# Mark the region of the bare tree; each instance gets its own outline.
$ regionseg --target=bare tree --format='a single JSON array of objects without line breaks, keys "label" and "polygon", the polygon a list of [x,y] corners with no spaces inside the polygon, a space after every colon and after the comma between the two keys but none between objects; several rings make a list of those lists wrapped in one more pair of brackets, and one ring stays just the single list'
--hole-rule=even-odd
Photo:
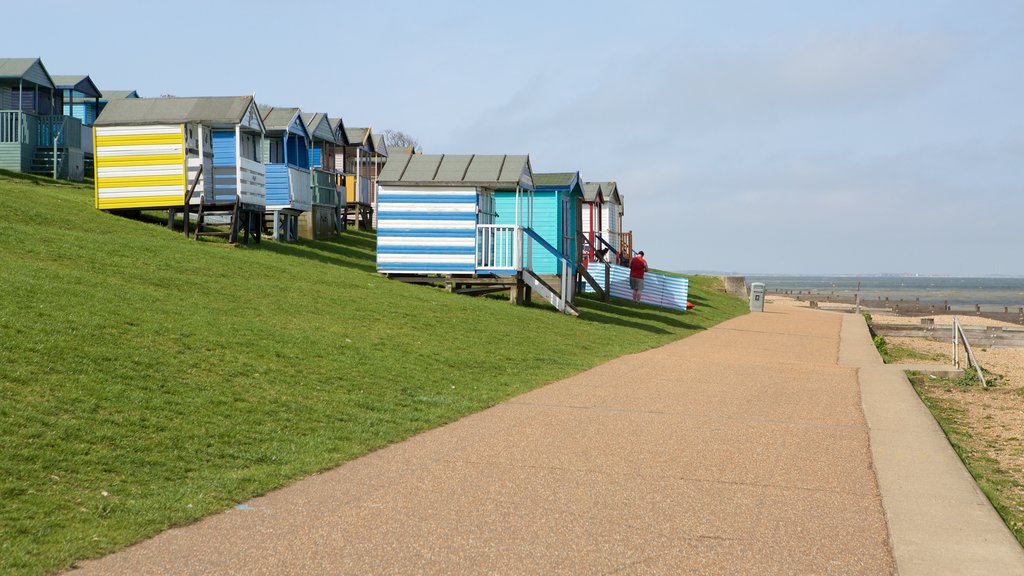
[{"label": "bare tree", "polygon": [[422,152],[422,148],[416,138],[406,133],[399,130],[389,129],[384,129],[382,132],[386,145],[390,148],[411,148],[413,152]]}]

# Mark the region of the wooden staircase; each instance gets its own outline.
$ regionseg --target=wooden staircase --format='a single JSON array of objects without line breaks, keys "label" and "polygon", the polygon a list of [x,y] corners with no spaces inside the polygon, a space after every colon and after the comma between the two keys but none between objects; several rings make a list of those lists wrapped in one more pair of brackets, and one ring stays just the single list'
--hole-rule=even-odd
[{"label": "wooden staircase", "polygon": [[[190,229],[191,224],[192,202],[197,186],[203,172],[203,167],[201,164],[184,198],[183,215],[183,231],[186,238],[193,234],[196,241],[201,237],[226,237],[231,244],[237,244],[240,231],[243,235],[243,240],[247,245],[251,235],[256,243],[260,242],[262,212],[257,212],[244,208],[236,195],[233,200],[210,201],[203,195],[200,199],[194,233]],[[227,217],[227,230],[224,229],[224,218]],[[173,211],[169,218],[173,221]],[[214,222],[207,221],[212,217]]]},{"label": "wooden staircase", "polygon": [[[52,177],[54,173],[54,149],[45,147],[38,147],[35,151],[28,172],[37,175]],[[57,158],[57,173],[59,177],[63,166],[66,161],[67,150],[58,147],[56,152]]]},{"label": "wooden staircase", "polygon": [[[202,199],[199,206],[194,236],[197,241],[201,237],[226,237],[229,243],[233,244],[237,242],[238,233],[241,214],[240,205],[237,197],[234,201],[209,202]],[[227,215],[230,217],[227,231],[222,228],[223,222],[208,223],[207,219],[212,216],[219,217]],[[218,228],[211,227],[218,226]]]}]

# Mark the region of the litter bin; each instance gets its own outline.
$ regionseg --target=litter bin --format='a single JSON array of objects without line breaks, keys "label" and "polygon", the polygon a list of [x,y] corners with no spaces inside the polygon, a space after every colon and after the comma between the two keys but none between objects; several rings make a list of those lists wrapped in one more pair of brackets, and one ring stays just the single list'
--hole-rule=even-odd
[{"label": "litter bin", "polygon": [[751,283],[750,292],[750,302],[749,300],[750,311],[759,312],[764,312],[765,284],[760,282]]}]

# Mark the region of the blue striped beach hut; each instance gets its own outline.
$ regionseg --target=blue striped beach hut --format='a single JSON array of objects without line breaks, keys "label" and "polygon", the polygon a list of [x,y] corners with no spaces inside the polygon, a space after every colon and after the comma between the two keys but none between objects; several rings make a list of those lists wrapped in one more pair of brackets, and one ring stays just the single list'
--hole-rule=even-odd
[{"label": "blue striped beach hut", "polygon": [[[453,291],[472,295],[510,288],[512,300],[519,303],[531,292],[569,315],[578,313],[572,305],[574,283],[568,274],[563,276],[561,286],[555,289],[531,270],[531,249],[558,254],[559,250],[530,227],[534,177],[528,155],[431,155],[400,153],[391,155],[380,176],[377,200],[377,270],[389,277],[411,282],[443,284]],[[510,223],[499,223],[495,195],[504,192],[510,193],[513,218]]]},{"label": "blue striped beach hut", "polygon": [[310,146],[311,138],[299,108],[263,107],[261,111],[266,132],[263,144],[263,155],[266,173],[266,206],[267,216],[272,219],[272,236],[274,240],[297,241],[299,215],[312,209],[312,195],[310,177]]},{"label": "blue striped beach hut", "polygon": [[378,202],[378,233],[377,270],[383,273],[420,274],[492,274],[498,272],[513,273],[517,264],[510,260],[496,262],[477,257],[477,234],[495,224],[495,205],[494,194],[497,190],[527,191],[533,189],[532,174],[528,155],[443,155],[399,154],[390,158],[380,176]]}]

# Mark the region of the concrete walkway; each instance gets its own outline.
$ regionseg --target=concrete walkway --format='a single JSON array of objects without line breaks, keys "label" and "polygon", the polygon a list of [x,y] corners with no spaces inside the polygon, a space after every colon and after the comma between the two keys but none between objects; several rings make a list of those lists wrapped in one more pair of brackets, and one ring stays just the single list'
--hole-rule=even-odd
[{"label": "concrete walkway", "polygon": [[[893,574],[901,554],[894,559],[872,459],[855,366],[863,365],[862,348],[844,346],[844,366],[839,366],[840,332],[854,333],[838,314],[770,306],[767,313],[745,316],[668,346],[614,361],[370,455],[183,528],[170,530],[117,554],[83,564],[81,574],[536,574]],[[898,545],[903,532],[893,530]],[[900,395],[891,401],[910,403]]]},{"label": "concrete walkway", "polygon": [[864,408],[870,430],[872,456],[878,476],[899,574],[903,576],[964,575],[1024,575],[1024,551],[962,464],[930,412],[920,400],[904,373],[907,368],[929,373],[926,366],[888,366],[881,363],[865,324],[859,316],[845,316],[843,324],[839,364],[858,368]]}]

